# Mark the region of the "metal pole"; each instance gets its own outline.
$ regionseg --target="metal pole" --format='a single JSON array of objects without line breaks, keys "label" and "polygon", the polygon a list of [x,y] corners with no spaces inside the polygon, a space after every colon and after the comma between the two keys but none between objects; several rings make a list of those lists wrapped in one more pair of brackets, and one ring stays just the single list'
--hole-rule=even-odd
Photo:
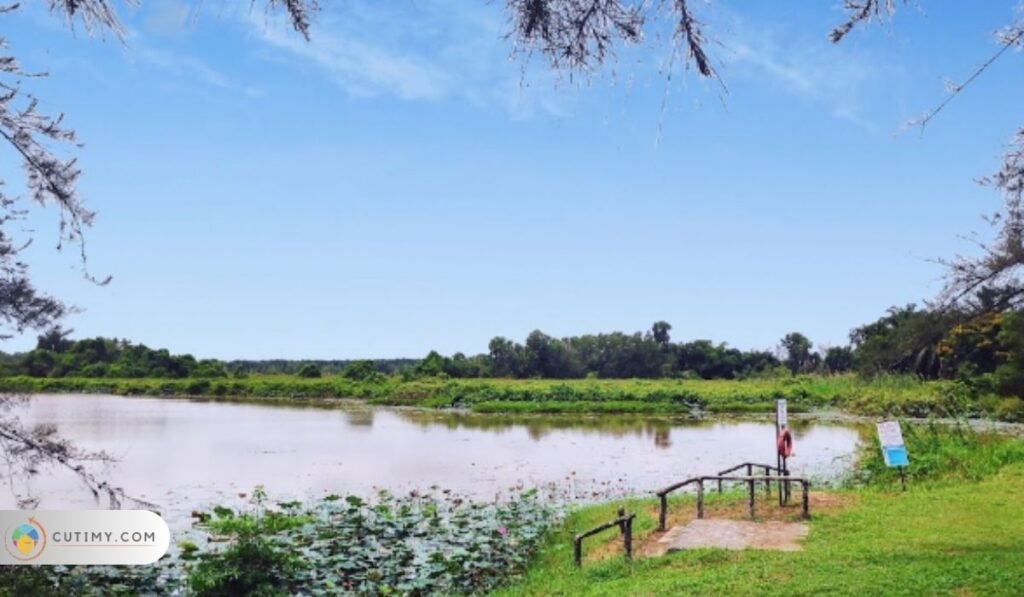
[{"label": "metal pole", "polygon": [[749,513],[752,520],[755,518],[755,482],[752,480],[748,480],[749,498]]},{"label": "metal pole", "polygon": [[804,519],[810,519],[809,510],[809,483],[805,480],[802,484],[802,515]]},{"label": "metal pole", "polygon": [[782,466],[781,462],[782,460],[781,455],[777,455],[777,484],[778,502],[780,507],[783,505],[784,491],[782,479]]},{"label": "metal pole", "polygon": [[788,468],[787,459],[784,455],[782,458],[782,475],[787,478],[784,482],[784,498],[783,503],[788,505],[791,494],[791,486],[788,480],[789,474]]},{"label": "metal pole", "polygon": [[581,567],[582,555],[582,551],[581,546],[582,540],[578,537],[574,539],[574,562],[576,567]]},{"label": "metal pole", "polygon": [[771,496],[770,483],[770,479],[768,479],[770,470],[768,466],[764,466],[763,469],[764,469],[765,481],[764,480],[765,486],[765,492],[766,496]]},{"label": "metal pole", "polygon": [[704,519],[704,493],[703,480],[698,482],[697,499],[697,509],[698,519]]},{"label": "metal pole", "polygon": [[906,491],[905,467],[901,466],[899,467],[898,467],[900,475],[901,483],[903,492],[904,491]]},{"label": "metal pole", "polygon": [[632,517],[626,519],[624,526],[624,537],[625,557],[627,561],[632,561]]},{"label": "metal pole", "polygon": [[667,504],[667,495],[665,494],[660,495],[659,529],[661,531],[666,531]]},{"label": "metal pole", "polygon": [[[778,483],[778,488],[779,506],[781,507],[784,503],[784,494],[781,476],[782,478],[783,460],[781,454],[777,451],[777,470],[779,478]],[[776,407],[775,434],[776,444],[777,442],[780,431],[778,416],[778,407]]]}]

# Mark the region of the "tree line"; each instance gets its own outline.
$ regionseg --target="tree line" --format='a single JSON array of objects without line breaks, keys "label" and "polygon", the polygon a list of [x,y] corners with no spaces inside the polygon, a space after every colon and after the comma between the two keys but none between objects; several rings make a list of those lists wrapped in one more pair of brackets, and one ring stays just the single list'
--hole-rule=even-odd
[{"label": "tree line", "polygon": [[123,340],[105,338],[69,339],[69,332],[57,328],[38,336],[36,349],[20,354],[0,356],[0,374],[39,377],[179,378],[245,377],[250,374],[288,374],[307,377],[336,374],[360,381],[382,376],[476,378],[638,378],[739,379],[760,375],[857,373],[867,377],[883,374],[909,374],[925,379],[960,379],[1001,395],[1020,395],[1024,386],[1024,312],[1002,308],[1000,292],[982,289],[971,304],[955,308],[920,308],[914,304],[890,308],[882,317],[851,330],[849,345],[821,348],[800,332],[787,333],[773,350],[741,350],[704,339],[672,342],[672,326],[664,321],[655,322],[647,331],[629,334],[617,332],[556,338],[535,329],[520,343],[504,337],[493,337],[486,353],[469,356],[459,352],[447,357],[433,350],[423,359],[337,360],[234,360],[198,359],[188,354],[179,355]]},{"label": "tree line", "polygon": [[143,378],[203,378],[244,377],[250,374],[288,374],[303,377],[319,377],[324,374],[338,374],[355,379],[365,379],[374,374],[394,374],[418,364],[418,359],[344,360],[238,360],[198,359],[189,354],[172,354],[166,349],[155,349],[123,339],[98,337],[76,340],[68,338],[71,332],[57,327],[37,337],[36,349],[23,353],[13,354],[0,353],[0,376],[22,375],[34,377]]}]

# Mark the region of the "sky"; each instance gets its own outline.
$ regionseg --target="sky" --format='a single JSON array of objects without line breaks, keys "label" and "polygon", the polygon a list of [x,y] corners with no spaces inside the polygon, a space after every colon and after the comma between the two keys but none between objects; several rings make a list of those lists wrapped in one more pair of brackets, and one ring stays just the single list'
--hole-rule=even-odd
[{"label": "sky", "polygon": [[[1000,154],[1021,122],[1022,55],[1008,53],[922,131],[902,126],[944,99],[944,79],[962,79],[995,50],[992,32],[1012,20],[1014,2],[958,3],[924,2],[902,9],[892,21],[856,30],[839,46],[827,41],[828,30],[842,20],[841,2],[699,2],[694,8],[716,42],[709,49],[725,85],[700,79],[672,56],[671,42],[655,26],[641,47],[618,48],[616,61],[587,75],[554,74],[542,59],[512,55],[504,3],[480,0],[323,3],[307,43],[276,14],[243,2],[145,0],[139,8],[122,7],[125,40],[74,29],[36,4],[0,18],[0,32],[26,69],[50,75],[25,82],[47,111],[62,112],[84,145],[76,154],[84,173],[80,186],[98,217],[86,236],[90,273],[113,278],[103,287],[84,280],[74,251],[59,251],[56,212],[35,208],[26,224],[36,242],[25,252],[39,287],[80,308],[65,323],[78,337],[113,336],[206,358],[349,358],[420,357],[429,351],[479,353],[498,334],[521,341],[534,328],[555,336],[648,329],[656,319],[671,322],[673,340],[709,339],[745,349],[773,349],[784,334],[798,329],[820,346],[844,345],[852,328],[878,318],[889,307],[932,298],[941,287],[942,269],[933,259],[972,251],[961,235],[988,230],[980,216],[999,207],[999,195],[975,181],[998,168]],[[21,183],[16,161],[3,150],[0,173],[11,190]],[[0,345],[7,352],[33,348],[33,333]]]}]

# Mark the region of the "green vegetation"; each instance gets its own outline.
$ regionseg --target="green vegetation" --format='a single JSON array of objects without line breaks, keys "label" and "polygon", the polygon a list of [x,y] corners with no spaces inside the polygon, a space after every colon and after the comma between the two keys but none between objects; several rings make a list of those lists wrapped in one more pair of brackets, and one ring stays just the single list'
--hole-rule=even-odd
[{"label": "green vegetation", "polygon": [[[572,566],[571,535],[612,518],[621,504],[638,513],[635,534],[642,542],[656,527],[656,509],[649,499],[589,506],[571,514],[559,530],[552,533],[525,578],[504,588],[498,595],[650,595],[713,594],[801,595],[822,594],[973,594],[1016,595],[1024,584],[1024,504],[1019,498],[1024,489],[1024,441],[977,434],[966,429],[904,426],[912,463],[909,490],[901,493],[895,473],[884,467],[877,446],[867,446],[857,475],[846,489],[833,492],[835,507],[812,513],[811,532],[801,552],[692,550],[625,564],[614,532],[595,538],[586,551],[593,554],[579,571]],[[684,499],[672,507],[690,509],[693,501]]]},{"label": "green vegetation", "polygon": [[805,375],[728,380],[541,380],[423,378],[405,381],[400,377],[375,374],[361,380],[338,375],[308,378],[282,375],[207,379],[127,379],[0,377],[0,392],[27,393],[107,393],[119,395],[173,396],[331,406],[334,399],[361,399],[373,404],[444,408],[464,408],[479,412],[539,413],[771,413],[776,399],[787,398],[794,413],[830,408],[863,415],[948,416],[997,416],[1008,421],[1020,420],[1024,414],[1018,399],[980,393],[973,385],[958,381],[925,381],[909,376],[880,376],[867,380],[852,375],[836,376]]},{"label": "green vegetation", "polygon": [[217,541],[184,542],[176,555],[165,556],[157,566],[122,567],[90,566],[44,569],[23,567],[0,576],[0,594],[63,594],[67,595],[154,594],[175,593],[211,597],[243,595],[393,595],[476,594],[490,590],[523,570],[557,516],[557,511],[541,503],[532,490],[500,504],[472,502],[446,492],[397,496],[382,493],[372,502],[355,496],[331,496],[311,504],[288,502],[268,507],[265,494],[259,488],[254,494],[255,509],[243,513],[220,507],[202,515],[198,530]]},{"label": "green vegetation", "polygon": [[297,376],[303,378],[318,378],[322,377],[322,373],[319,367],[311,363],[309,363],[302,366],[296,373]]},{"label": "green vegetation", "polygon": [[[658,320],[647,332],[586,335],[557,339],[536,330],[521,344],[499,337],[492,339],[486,354],[445,356],[433,351],[420,361],[277,361],[261,362],[201,360],[105,337],[71,341],[59,327],[38,337],[37,349],[18,355],[0,355],[0,391],[51,391],[278,399],[359,398],[379,403],[435,407],[467,407],[481,412],[580,413],[762,412],[771,410],[775,398],[788,398],[796,410],[830,407],[863,414],[942,415],[987,415],[1007,421],[1024,421],[1024,316],[1009,308],[1001,292],[983,287],[973,298],[976,305],[938,310],[917,309],[914,305],[891,309],[876,321],[852,330],[850,345],[817,350],[805,335],[794,331],[781,338],[777,356],[767,351],[742,351],[706,340],[671,342],[671,324]],[[274,370],[288,374],[265,375]]]}]

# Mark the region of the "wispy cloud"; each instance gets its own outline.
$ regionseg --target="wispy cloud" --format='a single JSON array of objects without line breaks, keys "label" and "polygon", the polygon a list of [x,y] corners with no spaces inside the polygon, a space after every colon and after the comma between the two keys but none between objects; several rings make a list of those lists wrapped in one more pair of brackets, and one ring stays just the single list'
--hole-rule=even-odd
[{"label": "wispy cloud", "polygon": [[227,76],[210,66],[204,61],[190,55],[161,50],[148,46],[138,37],[134,37],[130,49],[130,55],[135,61],[162,69],[176,75],[194,78],[206,84],[225,89],[232,89],[236,87]]},{"label": "wispy cloud", "polygon": [[732,16],[732,33],[723,42],[722,56],[727,77],[738,77],[772,85],[791,95],[823,106],[836,117],[873,132],[879,128],[867,114],[868,89],[877,89],[878,79],[883,76],[878,65],[870,62],[862,53],[855,55],[840,47],[828,43],[823,35],[819,38],[810,38],[805,35],[794,35],[768,27],[752,28],[741,18]]},{"label": "wispy cloud", "polygon": [[517,117],[529,116],[536,110],[561,114],[563,100],[542,86],[525,87],[519,65],[508,61],[509,45],[503,34],[504,20],[500,5],[484,3],[474,6],[428,0],[400,5],[356,0],[322,13],[309,42],[295,34],[280,15],[249,10],[240,16],[259,41],[323,70],[346,94],[355,97],[391,96],[406,100],[433,101],[456,98],[481,106],[498,107]]},{"label": "wispy cloud", "polygon": [[410,57],[354,39],[319,29],[313,40],[308,42],[287,29],[282,22],[275,19],[264,21],[258,17],[252,16],[253,25],[259,27],[262,40],[279,49],[283,49],[297,56],[311,61],[329,73],[334,80],[346,91],[355,96],[394,95],[404,99],[438,99],[446,95],[452,86],[450,78],[445,72],[428,62]]},{"label": "wispy cloud", "polygon": [[177,0],[147,0],[143,17],[142,25],[147,32],[157,35],[181,36],[185,34],[194,26],[196,14],[195,8]]}]

